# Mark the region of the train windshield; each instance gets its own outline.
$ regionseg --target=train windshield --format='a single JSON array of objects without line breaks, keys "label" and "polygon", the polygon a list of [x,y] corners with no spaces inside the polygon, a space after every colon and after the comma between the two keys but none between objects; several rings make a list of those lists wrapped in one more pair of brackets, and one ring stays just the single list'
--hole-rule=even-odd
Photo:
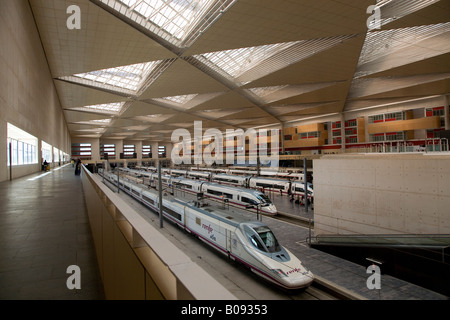
[{"label": "train windshield", "polygon": [[275,236],[269,228],[265,226],[260,226],[262,227],[257,227],[254,229],[258,234],[268,251],[268,252],[272,253],[277,252],[281,250],[280,246]]},{"label": "train windshield", "polygon": [[252,244],[254,246],[258,249],[269,253],[280,252],[281,248],[275,236],[270,229],[266,226],[259,226],[252,228],[245,228],[246,230],[247,236]]},{"label": "train windshield", "polygon": [[268,205],[272,204],[271,200],[264,194],[257,194],[256,197],[261,201],[263,205]]}]

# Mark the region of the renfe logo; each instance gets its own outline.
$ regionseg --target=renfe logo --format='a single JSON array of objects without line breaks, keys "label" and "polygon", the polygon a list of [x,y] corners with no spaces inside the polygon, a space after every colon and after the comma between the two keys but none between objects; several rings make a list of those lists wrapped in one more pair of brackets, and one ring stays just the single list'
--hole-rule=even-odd
[{"label": "renfe logo", "polygon": [[301,271],[301,269],[295,268],[291,270],[286,272],[287,276],[288,275],[292,273],[300,273]]},{"label": "renfe logo", "polygon": [[208,231],[208,235],[209,234],[213,231],[213,228],[209,225],[202,224],[202,228]]},{"label": "renfe logo", "polygon": [[[261,165],[269,165],[273,168],[277,168],[279,163],[279,129],[261,129],[257,130],[252,128],[245,131],[242,129],[227,129],[225,134],[226,164],[235,164],[235,155],[237,160],[236,164],[246,164],[246,153],[248,152],[248,163],[256,165],[258,156]],[[208,165],[224,163],[223,159],[224,137],[221,131],[217,129],[207,129],[203,135],[202,121],[194,121],[194,139],[187,129],[177,129],[173,131],[171,138],[174,146],[171,153],[171,157],[175,164],[191,164],[192,150],[191,145],[193,142],[194,154],[194,164],[203,164],[203,160]],[[270,137],[270,155],[267,154],[268,149],[269,135]],[[203,144],[204,140],[210,142],[203,150]],[[246,147],[246,138],[248,138],[248,150]],[[267,137],[264,139],[260,138]]]}]

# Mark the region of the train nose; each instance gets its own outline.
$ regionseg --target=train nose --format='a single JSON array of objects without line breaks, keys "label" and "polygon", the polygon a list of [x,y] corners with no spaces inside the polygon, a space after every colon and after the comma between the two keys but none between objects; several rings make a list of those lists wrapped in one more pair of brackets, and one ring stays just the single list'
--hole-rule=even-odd
[{"label": "train nose", "polygon": [[314,275],[309,271],[304,270],[306,271],[300,272],[296,272],[288,274],[288,277],[284,280],[286,281],[286,285],[293,289],[305,288],[306,287],[310,286],[314,279]]}]

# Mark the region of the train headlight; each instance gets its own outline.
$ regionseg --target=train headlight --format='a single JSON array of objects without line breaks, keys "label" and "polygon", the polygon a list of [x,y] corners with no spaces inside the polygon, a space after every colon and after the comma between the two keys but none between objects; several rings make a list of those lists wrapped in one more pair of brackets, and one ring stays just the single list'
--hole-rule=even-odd
[{"label": "train headlight", "polygon": [[282,278],[284,277],[288,277],[287,276],[281,269],[272,269],[270,270],[278,276]]}]

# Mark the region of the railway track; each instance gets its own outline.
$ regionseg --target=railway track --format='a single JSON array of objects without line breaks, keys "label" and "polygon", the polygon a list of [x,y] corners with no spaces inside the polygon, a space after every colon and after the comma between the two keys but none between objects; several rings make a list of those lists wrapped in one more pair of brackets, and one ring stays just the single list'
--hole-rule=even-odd
[{"label": "railway track", "polygon": [[321,277],[315,275],[315,279],[313,283],[304,291],[319,300],[367,300],[366,298],[358,294],[357,294],[328,281]]}]

